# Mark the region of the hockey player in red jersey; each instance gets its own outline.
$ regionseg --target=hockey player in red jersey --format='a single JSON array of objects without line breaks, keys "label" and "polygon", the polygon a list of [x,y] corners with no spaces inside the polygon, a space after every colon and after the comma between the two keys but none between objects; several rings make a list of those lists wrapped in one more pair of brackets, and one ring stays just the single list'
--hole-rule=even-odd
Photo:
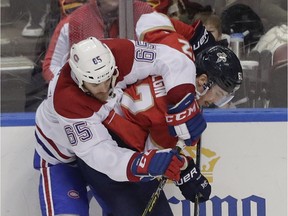
[{"label": "hockey player in red jersey", "polygon": [[[121,148],[112,138],[103,122],[122,97],[122,89],[149,76],[162,76],[167,94],[168,104],[172,106],[167,108],[167,112],[178,113],[171,109],[179,107],[179,101],[184,101],[187,95],[195,93],[195,67],[192,61],[183,54],[165,45],[136,42],[124,39],[98,40],[93,36],[72,46],[69,60],[49,84],[47,99],[41,103],[36,112],[36,130],[35,134],[37,142],[33,166],[41,171],[41,179],[39,189],[41,209],[43,215],[58,215],[63,214],[88,215],[88,203],[86,195],[86,184],[75,165],[77,157],[97,174],[97,185],[92,185],[101,206],[120,215],[138,215],[142,213],[151,195],[157,186],[156,177],[163,175],[172,180],[176,181],[180,179],[180,170],[183,166],[185,159],[172,149],[158,150],[150,150],[144,153],[136,152],[126,148]],[[206,127],[206,123],[199,110],[195,109],[195,113],[187,119],[186,131],[190,131],[184,136],[190,140],[196,140]],[[134,124],[123,120],[123,125],[129,127],[118,127],[118,131],[126,132],[127,142],[134,137],[141,137],[142,143],[146,135],[145,131],[136,126],[133,132],[137,134],[127,136]],[[155,215],[173,215],[163,192],[155,209]],[[196,104],[193,99],[192,104]]]},{"label": "hockey player in red jersey", "polygon": [[[178,140],[177,128],[181,131],[186,131],[186,122],[177,126],[171,124],[174,117],[168,114],[166,110],[169,103],[167,100],[167,95],[162,77],[158,76],[152,76],[135,84],[130,86],[125,90],[121,101],[122,115],[131,122],[137,124],[149,134],[145,144],[141,146],[141,142],[137,140],[126,142],[139,151],[158,149],[174,148]],[[210,48],[206,48],[197,55],[195,64],[197,72],[196,85],[196,90],[197,104],[201,107],[206,107],[215,106],[220,107],[226,104],[233,98],[234,94],[239,88],[242,82],[242,70],[239,59],[230,49],[217,45]],[[211,192],[211,188],[207,180],[195,166],[193,159],[190,157],[188,167],[181,172],[181,180],[176,183],[186,199],[194,202],[196,194],[201,194],[199,201],[203,202],[208,200]],[[178,115],[176,118],[184,119],[191,114],[189,108],[192,102],[190,93],[177,105]],[[125,134],[121,134],[121,130],[117,130],[117,119],[114,114],[114,120],[109,119],[109,123],[105,125],[120,137],[125,137]],[[196,174],[188,181],[187,176],[193,169],[197,170]],[[190,146],[196,144],[197,139],[195,140],[188,139],[188,143],[186,139],[186,145]],[[201,127],[201,124],[194,122],[196,127]],[[179,134],[183,140],[184,133]]]},{"label": "hockey player in red jersey", "polygon": [[[125,117],[129,120],[139,125],[143,128],[149,131],[149,138],[146,142],[146,147],[142,146],[135,146],[140,151],[153,148],[173,148],[176,144],[178,138],[174,133],[174,137],[170,135],[167,129],[167,124],[170,125],[171,119],[169,115],[167,117],[167,107],[169,103],[167,100],[167,95],[163,81],[163,78],[159,76],[153,76],[128,87],[124,92],[121,102],[121,107]],[[214,106],[219,107],[223,106],[233,98],[234,94],[239,88],[242,82],[243,75],[239,59],[237,57],[230,49],[217,45],[205,49],[197,55],[195,64],[197,73],[196,82],[196,92],[197,104],[201,107],[209,107]],[[184,118],[186,114],[189,115],[189,112],[183,112],[181,118]],[[190,146],[196,144],[195,142],[193,143],[185,143]]]}]

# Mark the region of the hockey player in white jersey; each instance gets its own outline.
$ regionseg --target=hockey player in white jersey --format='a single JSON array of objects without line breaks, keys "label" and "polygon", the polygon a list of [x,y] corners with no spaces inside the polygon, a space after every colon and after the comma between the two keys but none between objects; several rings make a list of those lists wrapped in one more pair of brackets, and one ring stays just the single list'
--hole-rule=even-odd
[{"label": "hockey player in white jersey", "polygon": [[[153,178],[163,175],[172,180],[177,181],[180,177],[180,170],[184,164],[184,159],[180,157],[176,151],[171,149],[149,151],[145,153],[140,153],[126,148],[122,148],[114,141],[103,123],[122,96],[122,90],[127,86],[152,75],[158,75],[163,77],[168,98],[169,104],[174,106],[189,93],[195,94],[195,66],[192,61],[183,54],[165,45],[152,44],[121,39],[116,39],[99,41],[95,38],[91,37],[72,46],[69,60],[58,74],[54,77],[49,86],[47,99],[38,107],[36,114],[36,130],[35,134],[37,142],[33,166],[41,171],[39,191],[42,215],[88,215],[89,207],[86,194],[86,186],[75,163],[77,157],[83,161],[92,169],[98,171],[103,181],[110,180],[113,193],[106,187],[104,193],[113,201],[118,200],[114,207],[119,215],[137,215],[142,212],[157,184]],[[189,139],[194,140],[199,137],[206,127],[206,123],[200,112],[196,108],[195,113],[188,121],[197,123],[187,125],[188,134],[184,135]],[[123,120],[123,127],[120,122],[118,129],[131,134],[131,137],[139,136],[139,143],[147,133],[136,127],[134,132],[133,124]],[[173,215],[164,193],[162,194],[154,211],[155,215]],[[98,199],[101,204],[102,194],[97,192]],[[109,206],[101,205],[106,209],[109,213]],[[130,188],[126,193],[123,192]]]}]

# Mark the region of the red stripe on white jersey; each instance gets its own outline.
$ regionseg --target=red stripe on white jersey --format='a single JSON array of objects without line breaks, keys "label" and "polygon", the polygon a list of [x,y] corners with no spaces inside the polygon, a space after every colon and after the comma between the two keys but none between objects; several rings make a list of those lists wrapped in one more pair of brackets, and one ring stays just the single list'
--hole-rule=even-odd
[{"label": "red stripe on white jersey", "polygon": [[48,163],[45,160],[41,159],[40,164],[41,162],[41,167],[40,171],[42,175],[42,182],[43,188],[42,186],[44,196],[44,200],[46,205],[46,215],[49,216],[53,216],[54,214],[54,208],[53,203],[51,186],[50,175],[50,167],[48,167]]},{"label": "red stripe on white jersey", "polygon": [[[69,162],[71,162],[71,157],[64,154],[59,150],[57,146],[52,140],[45,136],[45,135],[42,131],[38,126],[37,124],[36,126],[36,130],[41,134],[42,138],[45,139],[46,142],[43,142],[45,145],[49,150],[54,150],[53,152],[51,151],[51,152],[55,154],[54,155],[56,158],[60,158],[61,161],[66,162],[64,161]],[[51,146],[48,146],[45,144],[49,144]],[[57,155],[55,155],[56,152]],[[41,140],[43,141],[45,140],[43,140]],[[51,148],[52,146],[52,149]]]}]

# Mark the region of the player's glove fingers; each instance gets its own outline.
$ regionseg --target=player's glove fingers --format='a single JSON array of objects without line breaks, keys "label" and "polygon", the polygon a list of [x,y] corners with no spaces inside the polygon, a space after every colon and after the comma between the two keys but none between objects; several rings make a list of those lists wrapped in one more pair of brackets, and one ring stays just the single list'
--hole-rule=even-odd
[{"label": "player's glove fingers", "polygon": [[209,200],[209,199],[211,192],[211,186],[208,181],[204,176],[203,179],[204,179],[200,185],[198,185],[198,198],[199,202],[204,202],[208,200]]},{"label": "player's glove fingers", "polygon": [[[186,124],[189,131],[189,133],[191,137],[192,142],[193,142],[198,139],[199,139],[200,135],[203,133],[207,126],[207,124],[202,114],[200,112],[199,114],[189,121],[188,120],[187,124]],[[191,145],[190,143],[189,147]]]},{"label": "player's glove fingers", "polygon": [[164,175],[169,179],[174,181],[178,181],[180,178],[181,169],[184,165],[184,159],[178,156],[173,156],[171,162],[167,168]]},{"label": "player's glove fingers", "polygon": [[179,181],[175,182],[181,191],[182,195],[188,200],[195,202],[195,198],[198,193],[199,195],[199,202],[204,202],[208,200],[210,196],[211,192],[211,186],[206,178],[201,174],[200,170],[196,167],[194,162],[192,158],[186,158],[189,160],[187,168],[181,172]]}]

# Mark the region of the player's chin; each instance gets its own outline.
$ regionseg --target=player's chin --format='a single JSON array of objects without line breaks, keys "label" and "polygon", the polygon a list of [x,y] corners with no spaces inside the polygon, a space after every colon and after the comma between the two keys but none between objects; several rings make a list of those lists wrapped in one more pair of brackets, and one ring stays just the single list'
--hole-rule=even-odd
[{"label": "player's chin", "polygon": [[216,108],[215,104],[214,103],[204,102],[203,101],[202,105],[199,104],[200,107],[205,108]]},{"label": "player's chin", "polygon": [[109,94],[107,93],[98,93],[100,94],[96,94],[92,96],[102,102],[106,102],[108,98]]}]

